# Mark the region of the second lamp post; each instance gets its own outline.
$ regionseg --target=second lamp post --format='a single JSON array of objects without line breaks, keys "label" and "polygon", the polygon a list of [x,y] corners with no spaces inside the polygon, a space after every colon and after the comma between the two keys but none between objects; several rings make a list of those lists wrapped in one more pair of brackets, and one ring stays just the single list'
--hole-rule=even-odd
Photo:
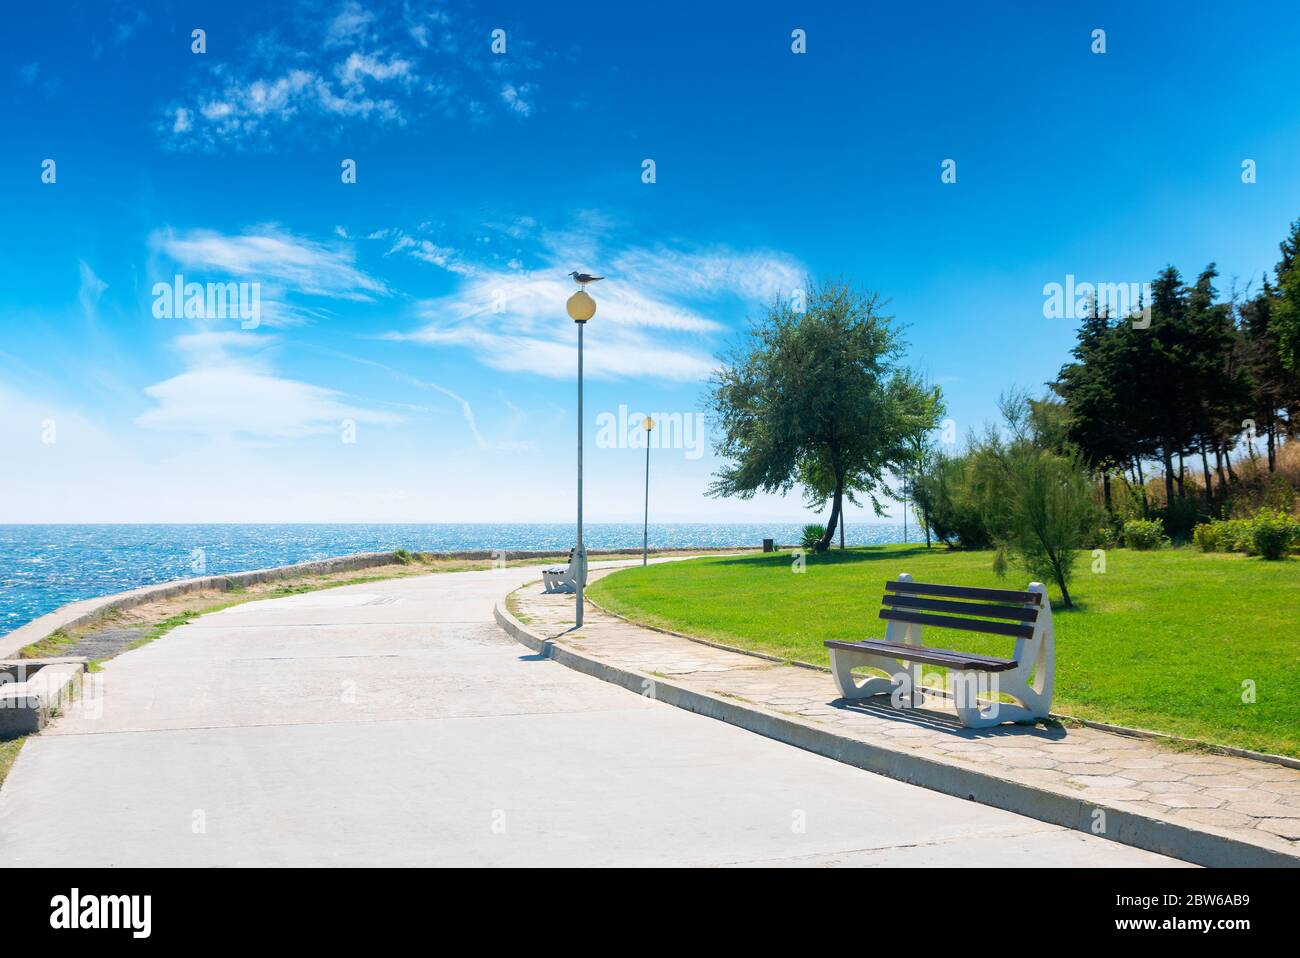
[{"label": "second lamp post", "polygon": [[654,425],[651,416],[646,416],[643,423],[646,434],[646,459],[645,482],[645,508],[643,530],[643,566],[647,565],[648,561],[648,501],[649,479],[650,445],[651,432]]}]

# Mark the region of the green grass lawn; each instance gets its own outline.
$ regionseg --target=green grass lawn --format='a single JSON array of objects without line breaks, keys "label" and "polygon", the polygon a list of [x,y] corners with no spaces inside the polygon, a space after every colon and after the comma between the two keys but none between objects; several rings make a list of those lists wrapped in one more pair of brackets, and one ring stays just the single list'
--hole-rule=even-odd
[{"label": "green grass lawn", "polygon": [[[1090,555],[1082,555],[1071,591],[1075,609],[1061,609],[1059,592],[1052,588],[1057,654],[1056,711],[1087,719],[1146,728],[1217,743],[1300,757],[1300,561],[1269,562],[1239,555],[1206,554],[1181,548],[1150,552],[1109,550],[1104,573],[1092,573]],[[902,545],[839,550],[808,558],[805,574],[792,574],[790,553],[697,559],[628,569],[596,581],[587,592],[596,603],[629,619],[796,660],[827,664],[823,640],[883,637],[885,623],[877,615],[885,581],[907,571],[918,581],[1020,589],[1029,578],[1014,567],[1002,581],[991,572],[992,552],[966,553]],[[926,628],[928,644],[1007,657],[1012,639]],[[1242,703],[1244,680],[1254,681],[1256,702]]]}]

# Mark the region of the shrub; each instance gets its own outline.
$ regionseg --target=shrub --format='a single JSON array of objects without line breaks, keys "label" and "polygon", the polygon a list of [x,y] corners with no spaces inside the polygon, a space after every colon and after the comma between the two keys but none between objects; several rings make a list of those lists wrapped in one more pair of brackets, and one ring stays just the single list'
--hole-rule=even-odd
[{"label": "shrub", "polygon": [[996,550],[992,564],[992,570],[998,579],[1005,579],[1008,569],[1008,564],[1005,547],[1000,544]]},{"label": "shrub", "polygon": [[1124,545],[1132,549],[1145,551],[1160,548],[1164,543],[1164,529],[1162,520],[1158,519],[1147,520],[1131,519],[1124,523],[1122,533]]},{"label": "shrub", "polygon": [[1218,522],[1197,524],[1193,530],[1193,540],[1200,550],[1207,553],[1225,551],[1226,541],[1224,523]]},{"label": "shrub", "polygon": [[813,550],[817,544],[825,534],[825,526],[818,523],[804,525],[801,535],[801,544],[803,549],[808,550]]},{"label": "shrub", "polygon": [[1262,509],[1251,522],[1254,547],[1260,556],[1266,560],[1278,560],[1284,557],[1289,549],[1300,539],[1300,524],[1291,516],[1282,512],[1271,512]]},{"label": "shrub", "polygon": [[1223,549],[1227,551],[1243,552],[1252,555],[1256,554],[1252,520],[1244,519],[1232,519],[1220,523],[1221,529],[1220,535]]},{"label": "shrub", "polygon": [[1113,526],[1106,524],[1089,531],[1084,540],[1084,548],[1091,550],[1100,549],[1107,550],[1115,548],[1119,543],[1119,533]]}]

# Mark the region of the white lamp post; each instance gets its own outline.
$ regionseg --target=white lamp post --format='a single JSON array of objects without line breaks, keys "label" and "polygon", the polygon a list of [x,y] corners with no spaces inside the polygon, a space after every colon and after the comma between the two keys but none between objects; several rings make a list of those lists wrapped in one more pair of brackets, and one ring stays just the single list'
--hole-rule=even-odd
[{"label": "white lamp post", "polygon": [[654,424],[651,417],[646,416],[643,423],[646,434],[646,461],[645,484],[645,509],[643,531],[643,566],[648,565],[648,501],[649,479],[650,443],[651,434]]},{"label": "white lamp post", "polygon": [[583,540],[583,334],[585,323],[593,317],[596,311],[596,302],[583,288],[568,299],[566,306],[568,314],[578,326],[578,427],[577,462],[577,539],[574,556],[577,570],[575,628],[582,627],[583,621],[585,580],[587,572],[587,558]]}]

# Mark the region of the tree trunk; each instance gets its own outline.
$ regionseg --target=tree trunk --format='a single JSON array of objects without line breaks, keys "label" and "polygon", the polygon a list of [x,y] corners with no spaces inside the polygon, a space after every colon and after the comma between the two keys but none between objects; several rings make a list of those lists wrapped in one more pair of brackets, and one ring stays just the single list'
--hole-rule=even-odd
[{"label": "tree trunk", "polygon": [[1185,464],[1183,452],[1179,452],[1178,457],[1178,471],[1176,477],[1176,484],[1178,495],[1180,501],[1185,498],[1185,488],[1184,484],[1185,474]]},{"label": "tree trunk", "polygon": [[1172,453],[1167,449],[1163,451],[1164,482],[1166,497],[1166,507],[1171,506],[1174,499],[1174,485],[1173,462]]},{"label": "tree trunk", "polygon": [[1207,503],[1212,501],[1213,497],[1213,488],[1212,477],[1208,463],[1208,458],[1204,441],[1202,441],[1200,448],[1205,484],[1205,491]]},{"label": "tree trunk", "polygon": [[822,537],[815,546],[815,551],[819,553],[827,551],[834,538],[836,530],[839,525],[842,508],[843,487],[841,478],[837,476],[833,496],[832,510],[829,518],[827,527]]},{"label": "tree trunk", "polygon": [[1108,514],[1113,513],[1112,499],[1111,480],[1109,470],[1104,470],[1102,476],[1104,498],[1104,505]]},{"label": "tree trunk", "polygon": [[1271,473],[1276,471],[1276,455],[1275,428],[1273,423],[1270,423],[1267,432],[1267,441],[1268,471]]},{"label": "tree trunk", "polygon": [[839,528],[840,546],[841,550],[845,550],[845,525],[842,515],[839,524]]},{"label": "tree trunk", "polygon": [[1224,471],[1222,446],[1216,442],[1215,446],[1216,460],[1216,470],[1219,482],[1220,492],[1226,490],[1227,484]]},{"label": "tree trunk", "polygon": [[1056,581],[1057,586],[1061,589],[1064,608],[1072,608],[1072,603],[1062,570],[1062,565],[1059,559],[1054,555],[1049,557]]},{"label": "tree trunk", "polygon": [[1145,478],[1140,457],[1135,459],[1135,466],[1138,479],[1138,484],[1140,491],[1144,515],[1148,509],[1147,493],[1145,483]]},{"label": "tree trunk", "polygon": [[1237,477],[1232,466],[1231,453],[1231,449],[1225,447],[1224,460],[1227,473],[1230,482],[1234,484],[1237,482]]}]

